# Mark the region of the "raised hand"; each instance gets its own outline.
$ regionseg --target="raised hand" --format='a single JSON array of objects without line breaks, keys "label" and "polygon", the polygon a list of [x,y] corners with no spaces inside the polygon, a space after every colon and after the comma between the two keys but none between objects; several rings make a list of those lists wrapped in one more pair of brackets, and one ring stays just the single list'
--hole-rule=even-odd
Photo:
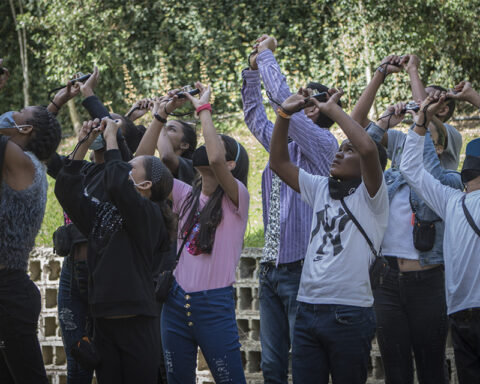
[{"label": "raised hand", "polygon": [[103,131],[104,127],[100,123],[102,122],[97,118],[89,121],[84,121],[80,130],[78,138],[78,141],[84,143],[88,146],[90,146],[99,134]]},{"label": "raised hand", "polygon": [[447,92],[447,98],[450,98],[469,102],[475,106],[480,107],[480,96],[472,87],[471,83],[466,81],[462,81],[454,87],[454,89]]},{"label": "raised hand", "polygon": [[89,78],[85,83],[80,83],[80,90],[84,98],[94,95],[94,91],[93,91],[96,86],[97,85],[100,74],[97,66],[95,66],[92,74]]},{"label": "raised hand", "polygon": [[122,121],[118,119],[119,120],[114,120],[110,118],[104,118],[101,123],[100,127],[100,131],[104,130],[103,131],[103,136],[106,141],[114,139],[116,142],[116,137],[118,129],[122,126]]},{"label": "raised hand", "polygon": [[412,71],[418,71],[418,69],[420,64],[420,60],[417,55],[410,54],[408,55],[403,56],[402,60],[402,64],[407,72],[409,73]]},{"label": "raised hand", "polygon": [[153,104],[153,100],[148,98],[144,98],[136,102],[135,103],[132,107],[127,113],[126,115],[131,121],[135,121],[143,116],[152,108]]},{"label": "raised hand", "polygon": [[211,94],[211,89],[210,85],[204,85],[199,82],[195,82],[195,87],[200,90],[200,93],[198,98],[193,96],[188,93],[185,93],[187,99],[191,101],[195,109],[210,102]]},{"label": "raised hand", "polygon": [[80,91],[81,83],[77,82],[73,84],[69,80],[66,87],[59,90],[57,94],[56,93],[53,99],[54,105],[59,108],[61,107],[80,93]]},{"label": "raised hand", "polygon": [[257,50],[258,54],[265,50],[269,49],[273,52],[274,52],[278,44],[277,45],[277,40],[272,36],[271,36],[264,34],[256,40],[256,43],[253,48]]},{"label": "raised hand", "polygon": [[284,101],[281,106],[282,109],[286,114],[291,115],[302,110],[306,106],[309,99],[309,95],[310,93],[308,89],[300,88],[296,94],[293,94],[286,99]]},{"label": "raised hand", "polygon": [[323,113],[329,116],[332,110],[337,108],[341,108],[338,103],[342,96],[343,96],[344,92],[342,88],[337,89],[335,88],[330,88],[327,93],[327,98],[328,98],[326,102],[321,102],[313,98],[311,99],[315,106]]},{"label": "raised hand", "polygon": [[3,67],[3,59],[0,58],[0,90],[5,86],[7,82],[10,75],[10,74],[7,68]]},{"label": "raised hand", "polygon": [[380,66],[379,64],[378,70],[383,73],[385,77],[390,74],[395,73],[401,72],[403,70],[404,62],[403,63],[404,58],[401,56],[393,55],[389,55],[382,60]]},{"label": "raised hand", "polygon": [[426,128],[432,117],[442,109],[445,106],[446,94],[447,93],[437,90],[430,93],[421,103],[419,112],[417,113],[415,125]]},{"label": "raised hand", "polygon": [[[406,107],[406,103],[400,102],[396,104],[387,107],[386,111],[381,115],[376,124],[382,129],[386,130],[395,126],[402,122],[404,118],[406,113],[405,109]],[[414,112],[409,109],[408,113],[414,114]]]}]

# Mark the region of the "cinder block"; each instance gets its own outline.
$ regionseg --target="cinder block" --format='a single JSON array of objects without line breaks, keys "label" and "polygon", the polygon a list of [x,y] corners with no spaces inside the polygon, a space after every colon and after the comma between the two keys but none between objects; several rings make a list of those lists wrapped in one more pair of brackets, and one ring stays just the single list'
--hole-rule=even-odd
[{"label": "cinder block", "polygon": [[34,261],[30,261],[29,266],[30,277],[32,281],[36,281],[40,280],[41,276],[41,265],[40,261],[36,260]]},{"label": "cinder block", "polygon": [[57,300],[58,290],[54,288],[47,288],[45,291],[45,304],[46,308],[57,308]]},{"label": "cinder block", "polygon": [[253,279],[255,278],[254,273],[256,269],[256,260],[253,258],[246,257],[242,257],[240,260],[238,268],[239,272],[239,278],[242,279]]},{"label": "cinder block", "polygon": [[382,362],[381,356],[376,356],[375,359],[375,367],[374,372],[375,370],[374,378],[377,379],[384,379],[385,374],[384,373],[383,360]]},{"label": "cinder block", "polygon": [[245,319],[237,319],[237,324],[239,332],[239,336],[240,340],[243,340],[248,338],[249,330],[249,320]]},{"label": "cinder block", "polygon": [[59,346],[57,347],[55,347],[55,364],[58,366],[65,365],[66,363],[66,354],[64,348],[65,347]]},{"label": "cinder block", "polygon": [[251,340],[257,341],[261,340],[259,339],[260,325],[260,321],[256,319],[252,319],[251,322],[251,331],[250,336]]},{"label": "cinder block", "polygon": [[42,346],[42,350],[43,360],[45,365],[49,365],[53,363],[53,347],[51,346]]},{"label": "cinder block", "polygon": [[261,353],[259,352],[254,351],[251,351],[247,352],[247,360],[246,371],[249,373],[255,373],[260,372]]},{"label": "cinder block", "polygon": [[253,301],[252,293],[252,289],[247,287],[242,287],[244,288],[239,288],[239,304],[238,306],[239,310],[248,310],[252,309],[252,299]]},{"label": "cinder block", "polygon": [[45,337],[54,336],[56,335],[56,327],[57,329],[56,318],[54,317],[45,317],[44,320],[44,333]]},{"label": "cinder block", "polygon": [[58,280],[60,275],[61,267],[61,265],[59,261],[54,260],[50,260],[48,263],[47,271],[48,275],[48,280],[52,281],[53,280]]}]

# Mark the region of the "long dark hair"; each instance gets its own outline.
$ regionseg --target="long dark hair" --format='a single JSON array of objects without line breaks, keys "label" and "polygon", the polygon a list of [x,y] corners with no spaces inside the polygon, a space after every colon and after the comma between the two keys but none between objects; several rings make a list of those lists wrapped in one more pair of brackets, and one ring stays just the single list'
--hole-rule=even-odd
[{"label": "long dark hair", "polygon": [[[200,225],[200,230],[198,236],[197,243],[203,254],[208,254],[212,252],[216,229],[223,217],[222,206],[222,202],[224,191],[219,185],[200,212],[200,216],[196,218],[196,214],[199,209],[199,201],[202,188],[202,180],[199,175],[194,181],[191,191],[184,202],[180,210],[180,217],[188,215],[181,230],[181,237],[183,237],[197,221]],[[226,135],[220,135],[224,143],[226,151],[226,161],[236,161],[236,166],[231,172],[234,177],[240,181],[247,187],[247,183],[249,164],[249,160],[248,155],[244,147],[234,139]]]},{"label": "long dark hair", "polygon": [[40,106],[35,106],[33,112],[33,118],[27,120],[26,124],[32,125],[33,129],[32,135],[25,148],[25,150],[33,153],[41,161],[47,161],[53,154],[56,150],[61,140],[61,126],[55,116],[44,107]]},{"label": "long dark hair", "polygon": [[[157,203],[160,208],[164,219],[170,242],[174,241],[176,239],[177,225],[177,215],[174,214],[170,206],[167,202],[167,198],[171,192],[173,187],[173,177],[167,167],[159,159],[154,156],[144,156],[144,160],[145,176],[146,180],[152,181],[150,200]],[[153,173],[155,173],[157,178],[160,178],[155,183],[152,179]]]}]

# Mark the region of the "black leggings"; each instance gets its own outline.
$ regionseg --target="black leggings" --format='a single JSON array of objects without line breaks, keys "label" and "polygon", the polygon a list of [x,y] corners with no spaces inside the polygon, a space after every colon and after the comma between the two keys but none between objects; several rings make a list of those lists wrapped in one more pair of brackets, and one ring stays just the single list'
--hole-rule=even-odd
[{"label": "black leggings", "polygon": [[402,273],[397,270],[391,270],[384,280],[382,285],[374,291],[375,308],[377,319],[377,337],[384,367],[386,384],[413,384],[413,363],[412,352],[415,358],[418,380],[420,384],[442,384],[447,382],[445,354],[448,320],[446,312],[446,306],[443,268],[438,267],[428,270]]},{"label": "black leggings", "polygon": [[137,316],[123,319],[111,319],[99,318],[95,319],[95,345],[102,361],[96,371],[97,380],[99,384],[127,384],[132,383],[157,384],[159,365],[159,336],[158,317]]},{"label": "black leggings", "polygon": [[0,383],[5,384],[48,384],[40,347],[37,336],[37,324],[40,312],[41,303],[39,290],[29,278],[25,271],[2,269],[0,273]]}]

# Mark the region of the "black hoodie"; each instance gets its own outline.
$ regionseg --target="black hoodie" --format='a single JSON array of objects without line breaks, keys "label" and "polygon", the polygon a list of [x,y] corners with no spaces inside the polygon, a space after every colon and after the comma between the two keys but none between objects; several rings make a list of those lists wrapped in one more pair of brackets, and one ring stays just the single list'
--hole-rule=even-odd
[{"label": "black hoodie", "polygon": [[88,239],[89,302],[93,317],[106,317],[128,315],[138,315],[157,316],[152,273],[155,255],[167,249],[169,243],[168,234],[160,208],[157,204],[141,196],[136,190],[128,175],[131,168],[129,164],[123,161],[118,150],[110,150],[105,153],[104,186],[109,202],[100,202],[83,194],[84,180],[80,172],[83,165],[82,161],[68,161],[58,174],[55,189],[55,193],[60,203],[70,218]]}]

